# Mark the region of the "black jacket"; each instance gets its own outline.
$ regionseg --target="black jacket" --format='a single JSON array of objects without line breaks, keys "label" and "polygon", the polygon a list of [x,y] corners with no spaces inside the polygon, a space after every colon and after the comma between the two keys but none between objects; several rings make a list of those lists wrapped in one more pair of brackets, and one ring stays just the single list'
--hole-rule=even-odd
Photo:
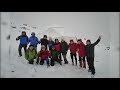
[{"label": "black jacket", "polygon": [[94,49],[95,45],[97,45],[100,41],[100,39],[98,39],[95,43],[88,45],[85,46],[85,53],[87,57],[94,57]]},{"label": "black jacket", "polygon": [[42,38],[40,41],[41,45],[45,45],[47,49],[48,41],[49,40]]},{"label": "black jacket", "polygon": [[61,53],[63,54],[67,54],[68,49],[69,47],[67,43],[68,42],[63,41],[65,42],[61,42],[60,44],[61,48]]}]

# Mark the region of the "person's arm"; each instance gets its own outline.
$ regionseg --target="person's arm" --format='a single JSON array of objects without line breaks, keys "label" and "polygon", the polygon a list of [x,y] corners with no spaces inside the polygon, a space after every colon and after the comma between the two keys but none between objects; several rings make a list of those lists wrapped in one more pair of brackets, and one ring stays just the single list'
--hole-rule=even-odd
[{"label": "person's arm", "polygon": [[94,43],[93,44],[94,46],[98,44],[100,42],[101,38],[101,36],[99,36],[98,40]]},{"label": "person's arm", "polygon": [[19,35],[16,39],[17,42],[20,38],[20,37]]},{"label": "person's arm", "polygon": [[37,37],[36,36],[37,45],[39,42]]}]

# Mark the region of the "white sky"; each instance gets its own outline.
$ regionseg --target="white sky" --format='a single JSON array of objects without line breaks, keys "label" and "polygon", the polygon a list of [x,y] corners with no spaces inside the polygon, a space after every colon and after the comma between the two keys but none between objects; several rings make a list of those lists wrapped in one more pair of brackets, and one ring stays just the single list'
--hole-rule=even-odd
[{"label": "white sky", "polygon": [[29,24],[29,25],[38,27],[44,30],[48,28],[48,26],[57,26],[64,27],[64,29],[60,29],[62,30],[60,32],[64,33],[66,35],[73,36],[77,36],[78,38],[82,38],[87,37],[92,39],[94,37],[98,38],[98,35],[102,35],[104,38],[103,42],[108,45],[109,44],[110,34],[109,26],[110,12],[11,12],[11,19],[20,24]]}]

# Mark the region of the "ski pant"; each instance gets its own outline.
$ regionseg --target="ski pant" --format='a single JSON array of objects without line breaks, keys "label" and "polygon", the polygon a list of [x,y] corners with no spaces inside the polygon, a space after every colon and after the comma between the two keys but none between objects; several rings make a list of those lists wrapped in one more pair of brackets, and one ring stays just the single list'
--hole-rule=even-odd
[{"label": "ski pant", "polygon": [[73,57],[74,56],[76,64],[77,66],[77,60],[76,53],[70,53],[70,54],[72,61],[73,65],[74,64]]},{"label": "ski pant", "polygon": [[61,66],[61,60],[57,58],[51,58],[51,66],[54,66],[54,62],[57,61]]},{"label": "ski pant", "polygon": [[94,57],[86,57],[89,69],[90,71],[91,69],[92,74],[95,74],[95,70],[94,63]]},{"label": "ski pant", "polygon": [[49,64],[49,59],[47,58],[45,59],[41,59],[40,61],[40,65],[43,65],[45,60],[48,66]]},{"label": "ski pant", "polygon": [[24,50],[24,51],[26,54],[27,44],[19,44],[19,46],[18,51],[20,56],[22,56],[22,53],[21,50],[23,46]]},{"label": "ski pant", "polygon": [[59,56],[59,58],[62,62],[61,54],[60,50],[59,52],[58,50]]},{"label": "ski pant", "polygon": [[67,63],[68,63],[66,56],[66,53],[62,53],[63,59],[64,57],[64,62]]}]

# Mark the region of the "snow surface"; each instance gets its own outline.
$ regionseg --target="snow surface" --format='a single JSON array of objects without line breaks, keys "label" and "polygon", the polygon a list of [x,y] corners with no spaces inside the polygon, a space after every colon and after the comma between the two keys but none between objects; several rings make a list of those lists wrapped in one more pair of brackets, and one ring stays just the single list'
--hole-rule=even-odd
[{"label": "snow surface", "polygon": [[[62,63],[63,63],[61,67],[57,62],[54,67],[50,66],[48,69],[46,63],[43,66],[34,64],[35,65],[29,65],[27,60],[25,60],[24,55],[22,57],[18,57],[18,49],[19,41],[15,41],[16,37],[20,35],[22,30],[26,31],[28,36],[30,36],[33,31],[39,36],[40,36],[39,39],[49,30],[42,30],[38,28],[36,29],[31,27],[30,25],[28,26],[23,25],[23,22],[22,24],[18,24],[14,22],[14,24],[10,22],[9,13],[3,13],[2,17],[3,21],[1,22],[5,22],[9,23],[7,25],[3,24],[1,25],[2,27],[2,36],[1,38],[2,42],[1,49],[2,53],[1,70],[1,77],[4,78],[89,78],[91,77],[91,73],[88,73],[88,66],[87,69],[82,69],[79,67],[79,63],[78,62],[78,66],[72,66],[72,64],[70,56],[70,52],[68,50],[67,57],[69,64],[65,65],[63,61]],[[110,54],[110,50],[108,50],[105,48],[111,46],[109,45],[107,46],[100,42],[96,47],[95,50],[95,65],[96,73],[95,78],[109,78],[110,76],[109,64]],[[53,35],[57,37],[57,33],[54,29],[52,33],[51,31],[51,35]],[[93,34],[92,37],[93,40],[96,40],[97,36]],[[6,38],[10,33],[10,40],[7,40]],[[23,26],[29,29],[26,30],[19,27],[24,27]],[[40,45],[38,45],[38,52],[40,49]],[[15,26],[17,28],[11,28],[11,26]],[[24,53],[23,49],[22,48],[22,53]],[[62,35],[64,35],[65,36],[63,32]],[[49,35],[49,32],[48,33]],[[90,35],[91,37],[91,34]],[[85,40],[84,41],[85,43]],[[86,63],[87,65],[87,62]]]}]

